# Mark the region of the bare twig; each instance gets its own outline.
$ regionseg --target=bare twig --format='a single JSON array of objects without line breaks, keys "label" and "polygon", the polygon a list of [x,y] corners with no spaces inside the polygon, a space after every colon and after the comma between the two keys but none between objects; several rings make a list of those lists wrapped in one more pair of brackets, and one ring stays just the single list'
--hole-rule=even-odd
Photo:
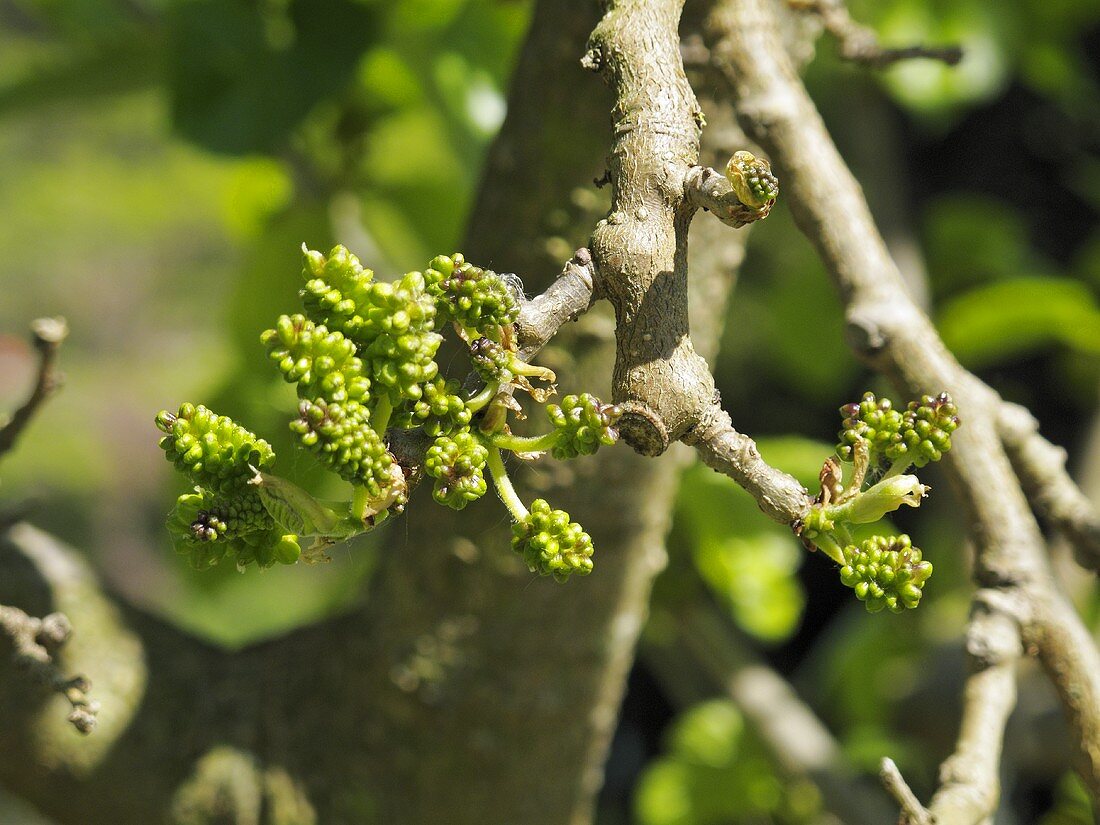
[{"label": "bare twig", "polygon": [[1100,667],[1094,667],[1095,646],[1081,639],[1085,628],[1055,588],[1046,561],[1042,536],[1000,443],[996,421],[1001,402],[997,395],[958,365],[912,299],[873,222],[859,186],[844,163],[780,43],[772,6],[762,0],[723,0],[713,10],[706,33],[716,67],[729,84],[744,126],[768,153],[781,175],[796,222],[817,248],[835,282],[845,307],[849,342],[863,359],[889,376],[901,390],[911,395],[949,390],[958,401],[964,421],[947,464],[973,527],[977,554],[974,576],[979,587],[967,641],[973,673],[968,683],[965,714],[955,756],[945,764],[944,783],[930,805],[937,822],[977,823],[992,813],[996,804],[999,758],[1004,721],[1014,701],[1015,690],[1008,690],[1019,651],[1035,648],[1063,700],[1063,707],[1076,740],[1079,773],[1094,794],[1100,794],[1100,741],[1095,720],[1100,714]]},{"label": "bare twig", "polygon": [[43,402],[60,387],[60,376],[56,369],[57,353],[68,332],[66,322],[61,318],[40,318],[31,323],[32,342],[39,354],[39,363],[36,381],[31,394],[21,407],[16,410],[11,417],[0,429],[0,456],[9,451]]},{"label": "bare twig", "polygon": [[930,813],[920,802],[902,776],[897,766],[892,759],[885,757],[881,761],[880,776],[883,785],[897,802],[902,812],[902,825],[930,825],[933,821]]},{"label": "bare twig", "polygon": [[523,302],[519,319],[516,325],[522,357],[526,359],[531,357],[554,336],[564,323],[576,320],[599,296],[595,281],[595,273],[590,252],[587,248],[582,247],[575,252],[573,257],[567,262],[558,278],[540,295]]},{"label": "bare twig", "polygon": [[1029,411],[1016,404],[1002,404],[997,423],[1002,442],[1029,499],[1040,516],[1065,536],[1073,545],[1076,560],[1083,567],[1100,573],[1100,516],[1089,499],[1078,487],[1066,470],[1067,453],[1038,434],[1038,423]]},{"label": "bare twig", "polygon": [[63,613],[52,613],[40,619],[33,617],[14,607],[0,605],[0,634],[9,639],[13,647],[13,660],[34,678],[66,698],[72,706],[68,719],[79,732],[86,734],[94,730],[99,704],[87,696],[92,684],[83,676],[65,677],[55,661],[56,651],[68,640],[72,630],[69,620]]},{"label": "bare twig", "polygon": [[875,32],[852,18],[843,0],[786,0],[791,9],[816,14],[830,35],[835,38],[842,58],[874,68],[883,68],[903,60],[918,58],[937,60],[951,66],[958,64],[963,57],[963,50],[958,46],[935,46],[915,45],[893,48],[880,46]]}]

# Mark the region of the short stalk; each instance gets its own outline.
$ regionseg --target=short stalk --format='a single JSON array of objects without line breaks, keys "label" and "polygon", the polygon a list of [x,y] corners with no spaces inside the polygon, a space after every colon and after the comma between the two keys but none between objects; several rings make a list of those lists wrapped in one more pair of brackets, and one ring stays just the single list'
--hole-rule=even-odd
[{"label": "short stalk", "polygon": [[549,450],[557,444],[560,438],[560,434],[557,430],[538,436],[526,437],[502,432],[491,435],[489,440],[498,448],[518,453],[529,453],[544,452]]},{"label": "short stalk", "polygon": [[492,446],[489,451],[489,455],[487,463],[500,499],[509,511],[515,521],[522,521],[529,516],[529,512],[517,494],[505,469],[500,450],[497,446]]},{"label": "short stalk", "polygon": [[484,388],[471,398],[466,401],[467,408],[472,413],[478,412],[494,399],[499,390],[499,382],[495,381],[489,381]]},{"label": "short stalk", "polygon": [[388,395],[383,395],[379,400],[371,417],[371,428],[381,435],[384,435],[393,411],[393,405]]},{"label": "short stalk", "polygon": [[845,561],[842,549],[833,536],[827,533],[823,533],[812,539],[813,544],[821,550],[839,565],[843,566]]},{"label": "short stalk", "polygon": [[370,507],[372,500],[369,491],[365,486],[355,485],[351,507],[351,514],[358,520],[365,522],[370,512]]},{"label": "short stalk", "polygon": [[883,481],[904,474],[911,466],[913,462],[901,460],[893,463],[879,481]]}]

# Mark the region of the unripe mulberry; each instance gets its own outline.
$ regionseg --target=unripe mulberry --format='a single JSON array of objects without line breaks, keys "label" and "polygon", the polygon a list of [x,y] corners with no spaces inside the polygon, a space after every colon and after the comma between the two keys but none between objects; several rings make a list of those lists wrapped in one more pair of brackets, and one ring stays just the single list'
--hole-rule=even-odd
[{"label": "unripe mulberry", "polygon": [[875,536],[856,546],[851,544],[843,550],[845,564],[840,570],[841,581],[854,590],[869,612],[878,612],[885,608],[896,613],[917,607],[921,598],[924,585],[932,573],[932,563],[922,559],[921,551],[912,545],[907,535],[892,537]]},{"label": "unripe mulberry", "polygon": [[488,457],[488,450],[477,437],[465,430],[450,437],[441,435],[427,452],[424,465],[426,474],[436,479],[433,490],[433,496],[437,502],[460,511],[469,503],[482,497],[487,489],[484,470]]},{"label": "unripe mulberry", "polygon": [[187,474],[193,483],[218,493],[231,493],[241,488],[253,474],[252,468],[267,468],[273,463],[275,456],[270,445],[226,416],[219,416],[203,406],[184,403],[175,414],[162,410],[156,417],[156,424],[166,435],[160,439],[159,445],[178,470]]},{"label": "unripe mulberry", "polygon": [[282,316],[277,321],[275,327],[261,334],[261,340],[286,381],[297,384],[297,390],[300,398],[322,398],[337,403],[351,400],[365,403],[369,398],[370,381],[367,376],[363,361],[357,356],[355,344],[341,333],[313,323],[303,315]]},{"label": "unripe mulberry", "polygon": [[595,397],[587,393],[580,395],[568,395],[562,398],[561,405],[548,404],[546,408],[547,414],[560,438],[551,451],[556,459],[566,459],[595,453],[601,445],[612,445],[617,441],[618,432],[615,426],[621,414],[621,409],[615,405],[602,403]]},{"label": "unripe mulberry", "polygon": [[552,509],[544,499],[537,499],[531,504],[529,516],[512,525],[512,548],[523,557],[530,570],[544,576],[551,575],[560,582],[564,582],[572,575],[588,575],[593,569],[592,555],[593,549],[591,538],[579,524],[571,521],[568,512]]},{"label": "unripe mulberry", "polygon": [[468,332],[497,341],[501,340],[503,329],[515,323],[519,314],[519,308],[509,287],[495,272],[482,269],[467,262],[459,252],[449,256],[438,256],[431,261],[425,275],[429,290],[436,301],[437,312],[442,320],[452,321]]}]

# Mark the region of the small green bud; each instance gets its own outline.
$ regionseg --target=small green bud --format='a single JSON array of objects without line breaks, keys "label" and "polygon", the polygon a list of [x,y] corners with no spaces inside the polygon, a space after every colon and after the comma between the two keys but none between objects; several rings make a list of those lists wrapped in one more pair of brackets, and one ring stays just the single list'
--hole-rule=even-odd
[{"label": "small green bud", "polygon": [[393,425],[402,428],[422,427],[427,435],[433,437],[453,434],[468,427],[472,418],[472,414],[460,394],[461,388],[458,381],[437,377],[421,386],[423,393],[420,399],[412,403],[406,411],[398,415],[393,421]]},{"label": "small green bud", "polygon": [[771,205],[778,196],[779,190],[778,180],[771,172],[770,162],[747,151],[739,151],[734,153],[726,168],[726,176],[739,200],[745,205],[758,209]]},{"label": "small green bud", "polygon": [[430,262],[425,278],[429,291],[435,299],[437,312],[441,319],[449,320],[475,336],[498,341],[502,339],[504,329],[515,323],[519,314],[519,308],[507,284],[494,272],[476,267],[465,260],[460,252],[450,256],[438,256]]}]

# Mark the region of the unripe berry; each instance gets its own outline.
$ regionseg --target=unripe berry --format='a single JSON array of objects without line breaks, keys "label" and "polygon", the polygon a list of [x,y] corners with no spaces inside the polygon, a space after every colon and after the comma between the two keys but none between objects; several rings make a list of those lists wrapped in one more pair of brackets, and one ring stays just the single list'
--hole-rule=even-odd
[{"label": "unripe berry", "polygon": [[370,411],[355,401],[340,403],[304,399],[299,402],[299,417],[290,423],[290,429],[298,436],[301,443],[317,455],[328,468],[350,482],[367,487],[372,497],[381,497],[391,483],[393,458],[378,433],[370,427]]},{"label": "unripe berry", "polygon": [[518,318],[519,308],[511,291],[503,280],[496,273],[471,265],[459,252],[449,256],[438,256],[430,262],[425,277],[429,291],[435,297],[437,312],[442,320],[452,321],[464,330],[497,341],[501,340],[503,328],[513,325]]},{"label": "unripe berry", "polygon": [[408,409],[393,419],[393,425],[402,428],[422,427],[427,435],[433,437],[453,434],[468,427],[473,416],[460,394],[461,390],[459,382],[437,377],[422,386],[423,396],[417,401],[409,405]]},{"label": "unripe berry", "polygon": [[184,403],[175,414],[163,410],[156,416],[156,424],[166,435],[160,439],[159,445],[178,470],[188,475],[193,482],[214,492],[231,493],[241,488],[253,474],[252,468],[267,468],[273,463],[275,456],[269,444],[225,416],[219,416],[205,407]]},{"label": "unripe berry", "polygon": [[912,545],[907,535],[892,537],[875,536],[856,546],[851,544],[843,550],[845,563],[840,570],[841,581],[854,590],[869,612],[878,612],[885,608],[895,613],[917,607],[922,596],[923,587],[933,571],[931,563],[922,559],[921,551]]},{"label": "unripe berry", "polygon": [[485,494],[487,487],[483,472],[488,458],[488,450],[475,435],[465,430],[450,437],[444,436],[437,438],[427,453],[424,465],[426,474],[436,479],[432,494],[437,502],[460,511],[469,503],[480,498]]},{"label": "unripe berry", "polygon": [[342,334],[313,323],[303,315],[282,316],[277,321],[275,327],[261,334],[261,342],[267,347],[270,359],[275,363],[287,382],[296,383],[299,396],[303,398],[322,398],[334,402],[353,400],[365,403],[369,398],[370,382],[361,359],[357,357],[355,344]]},{"label": "unripe berry", "polygon": [[532,503],[528,516],[512,525],[512,545],[514,550],[522,555],[529,569],[542,575],[552,575],[558,582],[564,582],[572,575],[588,575],[593,569],[592,555],[593,549],[591,539],[576,522],[571,522],[567,512],[553,509],[545,500],[537,499]]},{"label": "unripe berry", "polygon": [[548,404],[545,410],[560,438],[551,451],[556,459],[566,459],[595,453],[601,445],[612,445],[617,441],[618,433],[614,426],[621,415],[621,410],[618,406],[602,403],[592,395],[586,393],[581,395],[568,395],[562,398],[561,405]]}]

